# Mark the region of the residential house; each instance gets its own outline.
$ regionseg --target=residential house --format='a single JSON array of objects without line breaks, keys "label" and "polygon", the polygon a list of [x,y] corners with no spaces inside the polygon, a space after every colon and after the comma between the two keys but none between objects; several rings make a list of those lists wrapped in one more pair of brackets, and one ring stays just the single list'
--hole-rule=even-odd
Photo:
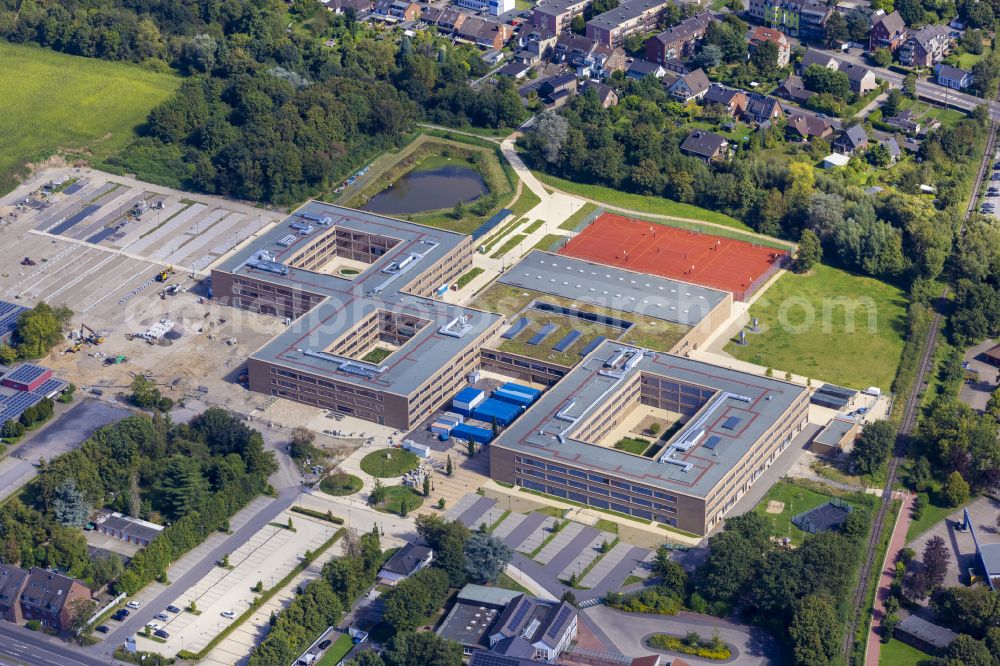
[{"label": "residential house", "polygon": [[590,75],[599,78],[604,78],[616,71],[624,71],[626,62],[626,57],[624,49],[620,47],[613,47],[603,44],[597,44],[590,58],[593,64],[590,68]]},{"label": "residential house", "polygon": [[587,80],[582,85],[582,92],[585,93],[589,90],[593,89],[596,93],[597,97],[603,108],[608,108],[615,106],[619,103],[619,97],[616,91],[612,88],[596,80]]},{"label": "residential house", "polygon": [[800,104],[805,104],[815,93],[806,89],[803,81],[801,77],[796,75],[791,75],[782,81],[774,92],[778,96]]},{"label": "residential house", "polygon": [[551,105],[557,107],[561,106],[567,102],[577,91],[577,79],[575,73],[569,73],[551,78],[543,82],[539,87],[539,95]]},{"label": "residential house", "polygon": [[575,607],[567,602],[549,602],[522,594],[507,605],[489,635],[490,649],[498,654],[532,658],[538,661],[554,662],[576,637],[578,617]]},{"label": "residential house", "polygon": [[519,40],[519,45],[522,49],[531,53],[538,59],[552,58],[557,41],[557,35],[554,33],[544,28],[534,28],[528,29],[526,28],[522,30]]},{"label": "residential house", "polygon": [[688,58],[693,55],[698,43],[702,40],[710,23],[717,19],[709,12],[702,12],[688,18],[660,33],[649,38],[646,42],[646,59],[663,65],[670,59]]},{"label": "residential house", "polygon": [[748,122],[754,122],[761,124],[785,116],[778,99],[758,93],[749,93],[747,105],[744,115],[744,119]]},{"label": "residential house", "polygon": [[798,72],[801,74],[811,65],[818,65],[827,69],[835,70],[840,68],[840,61],[831,55],[822,51],[811,48],[807,49],[797,67]]},{"label": "residential house", "polygon": [[785,34],[776,29],[757,26],[750,30],[747,35],[747,39],[749,44],[749,53],[752,54],[761,43],[768,42],[774,43],[777,48],[778,53],[777,64],[779,68],[785,67],[789,63],[791,52],[791,46],[790,42]]},{"label": "residential house", "polygon": [[441,31],[448,33],[453,33],[461,27],[470,16],[466,13],[451,9],[444,9],[438,17],[436,24]]},{"label": "residential house", "polygon": [[586,23],[586,36],[600,43],[612,46],[622,46],[626,37],[633,34],[649,32],[655,28],[658,20],[665,10],[672,4],[674,0],[623,0],[616,8],[592,18]]},{"label": "residential house", "polygon": [[431,564],[434,556],[433,550],[427,546],[417,545],[408,541],[404,546],[395,552],[383,566],[377,574],[377,582],[392,586]]},{"label": "residential house", "polygon": [[675,73],[679,75],[687,74],[692,70],[688,63],[689,62],[682,61],[676,58],[669,58],[662,63],[662,65],[667,71]]},{"label": "residential house", "polygon": [[633,79],[639,80],[647,76],[653,76],[660,79],[666,74],[666,70],[660,64],[646,60],[634,59],[626,71],[626,76]]},{"label": "residential house", "polygon": [[533,8],[532,19],[534,26],[545,28],[557,35],[570,31],[570,25],[573,18],[578,15],[583,14],[584,10],[591,4],[592,0],[543,0]]},{"label": "residential house", "polygon": [[749,0],[748,13],[766,26],[777,29],[790,36],[816,41],[823,40],[826,23],[834,9],[816,0]]},{"label": "residential house", "polygon": [[832,146],[835,151],[844,155],[853,155],[864,151],[868,148],[869,142],[869,138],[863,126],[858,124],[843,131],[834,141]]},{"label": "residential house", "polygon": [[342,14],[349,10],[353,10],[357,14],[370,11],[374,8],[374,4],[373,0],[325,0],[324,5],[328,10],[338,14]]},{"label": "residential house", "polygon": [[705,105],[716,104],[723,106],[728,114],[733,117],[739,117],[745,111],[748,101],[746,94],[742,91],[737,89],[730,88],[714,82],[701,100]]},{"label": "residential house", "polygon": [[695,130],[688,135],[680,147],[682,153],[708,162],[725,160],[728,156],[729,144],[725,137],[716,133],[699,130]]},{"label": "residential house", "polygon": [[506,76],[516,80],[524,78],[531,69],[531,64],[521,61],[514,60],[508,63],[495,73],[499,76]]},{"label": "residential house", "polygon": [[932,24],[923,27],[911,34],[898,51],[899,60],[901,64],[912,67],[933,67],[947,56],[950,50],[951,42],[950,30],[947,26]]},{"label": "residential house", "polygon": [[373,12],[375,16],[381,19],[392,22],[417,20],[421,15],[421,6],[414,2],[409,2],[406,0],[380,0],[374,4]]},{"label": "residential house", "polygon": [[940,63],[935,68],[935,73],[938,84],[954,90],[962,90],[970,86],[973,80],[973,75],[968,71]]},{"label": "residential house", "polygon": [[442,8],[429,6],[423,6],[420,20],[421,21],[429,25],[438,25],[440,18],[446,10]]},{"label": "residential house", "polygon": [[703,69],[700,68],[680,77],[668,88],[668,92],[677,100],[687,102],[696,99],[702,98],[707,92],[710,86],[708,78]]},{"label": "residential house", "polygon": [[0,619],[19,624],[23,619],[20,603],[20,596],[29,576],[29,572],[16,566],[5,564],[0,564]]},{"label": "residential house", "polygon": [[791,116],[788,120],[786,127],[786,132],[790,137],[807,141],[813,139],[829,140],[834,134],[833,127],[829,120],[814,115],[798,113]]},{"label": "residential house", "polygon": [[857,94],[863,96],[877,88],[877,81],[874,73],[870,68],[844,61],[840,63],[839,70],[847,75],[852,91]]},{"label": "residential house", "polygon": [[513,29],[510,25],[497,23],[474,17],[468,17],[455,31],[455,38],[486,48],[501,49],[511,37]]},{"label": "residential house", "polygon": [[891,135],[878,139],[878,143],[882,145],[887,149],[890,156],[891,163],[896,163],[902,155],[902,151],[897,140],[894,136]]},{"label": "residential house", "polygon": [[869,48],[872,52],[880,48],[884,48],[894,53],[906,41],[908,33],[905,23],[898,11],[894,11],[889,14],[875,17],[869,36]]},{"label": "residential house", "polygon": [[928,129],[933,129],[940,124],[935,122],[930,128],[925,128],[922,123],[918,120],[918,116],[911,110],[905,110],[900,112],[895,116],[883,119],[885,123],[894,129],[906,134],[917,135],[925,134]]},{"label": "residential house", "polygon": [[32,568],[20,596],[21,612],[25,620],[38,620],[45,626],[60,632],[68,631],[72,624],[71,605],[75,599],[91,599],[90,590],[80,582],[60,574],[37,568]]}]

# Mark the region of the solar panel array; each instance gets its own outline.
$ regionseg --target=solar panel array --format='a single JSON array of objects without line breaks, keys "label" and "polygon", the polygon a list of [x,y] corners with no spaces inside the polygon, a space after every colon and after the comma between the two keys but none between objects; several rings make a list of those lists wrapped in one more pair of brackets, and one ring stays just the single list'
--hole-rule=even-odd
[{"label": "solar panel array", "polygon": [[508,624],[509,627],[514,628],[518,627],[524,620],[532,605],[531,601],[527,599],[522,599],[512,618]]},{"label": "solar panel array", "polygon": [[741,419],[735,416],[729,416],[725,421],[722,426],[724,428],[729,430],[733,430],[740,423]]},{"label": "solar panel array", "polygon": [[721,441],[721,437],[714,435],[710,435],[707,439],[703,445],[703,448],[710,450],[714,450]]},{"label": "solar panel array", "polygon": [[42,383],[34,392],[42,396],[46,396],[66,386],[65,382],[59,379],[51,378]]},{"label": "solar panel array", "polygon": [[548,323],[539,330],[527,343],[531,345],[540,345],[550,334],[556,330],[557,326],[552,323]]},{"label": "solar panel array", "polygon": [[17,320],[22,312],[28,310],[25,307],[12,303],[0,301],[0,337],[4,337],[13,331],[16,326]]},{"label": "solar panel array", "polygon": [[552,638],[556,637],[561,631],[566,622],[573,611],[569,606],[563,605],[554,621],[546,633],[547,637]]},{"label": "solar panel array", "polygon": [[25,384],[29,384],[37,379],[48,371],[46,368],[31,364],[23,364],[2,379]]},{"label": "solar panel array", "polygon": [[573,329],[568,333],[558,342],[553,346],[553,350],[557,352],[563,352],[571,346],[582,334],[579,330]]},{"label": "solar panel array", "polygon": [[32,392],[19,392],[11,396],[0,396],[0,423],[4,423],[8,420],[20,417],[21,413],[26,409],[38,403],[43,399],[42,395]]},{"label": "solar panel array", "polygon": [[604,342],[607,338],[603,336],[598,336],[583,348],[580,352],[580,356],[586,356],[596,349],[600,344]]}]

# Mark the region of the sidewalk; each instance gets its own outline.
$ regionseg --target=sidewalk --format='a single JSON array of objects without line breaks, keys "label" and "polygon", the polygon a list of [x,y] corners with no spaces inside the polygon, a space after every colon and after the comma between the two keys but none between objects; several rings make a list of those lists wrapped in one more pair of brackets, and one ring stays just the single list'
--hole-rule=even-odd
[{"label": "sidewalk", "polygon": [[[878,666],[880,661],[881,639],[880,630],[882,621],[884,617],[884,603],[889,595],[890,586],[895,577],[895,563],[901,550],[905,547],[907,534],[915,495],[911,494],[906,494],[895,524],[885,558],[882,564],[881,575],[875,599],[872,619],[870,624],[865,655],[865,666]],[[899,497],[895,492],[893,497]]]}]

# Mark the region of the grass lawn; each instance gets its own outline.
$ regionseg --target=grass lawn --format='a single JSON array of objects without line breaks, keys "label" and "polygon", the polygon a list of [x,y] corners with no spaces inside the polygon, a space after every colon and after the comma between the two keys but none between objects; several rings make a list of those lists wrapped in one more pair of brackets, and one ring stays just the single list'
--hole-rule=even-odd
[{"label": "grass lawn", "polygon": [[361,360],[369,363],[378,364],[392,354],[392,351],[387,349],[376,347],[363,356]]},{"label": "grass lawn", "polygon": [[[800,544],[807,534],[791,523],[791,519],[795,516],[825,503],[830,500],[830,496],[805,488],[779,481],[771,489],[753,510],[770,522],[772,535],[780,537],[790,537],[793,544]],[[784,509],[779,513],[768,513],[766,509],[770,500],[784,502]]]},{"label": "grass lawn", "polygon": [[[907,531],[906,542],[912,541],[954,512],[961,511],[962,507],[951,507],[945,506],[939,495],[940,484],[934,481],[929,492],[919,493],[928,501],[922,512],[920,519],[911,521]],[[975,499],[974,495],[968,499],[970,503]]]},{"label": "grass lawn", "polygon": [[349,635],[345,634],[341,634],[331,646],[326,651],[320,660],[318,661],[316,666],[335,666],[349,653],[353,646],[353,642]]},{"label": "grass lawn", "polygon": [[625,437],[615,444],[613,448],[637,455],[641,455],[650,445],[650,441],[642,439],[629,437]]},{"label": "grass lawn", "polygon": [[474,267],[457,279],[455,284],[459,290],[465,286],[485,271],[485,269],[477,267]]},{"label": "grass lawn", "polygon": [[379,478],[389,478],[401,476],[405,473],[416,468],[420,464],[417,455],[403,449],[391,448],[376,450],[363,457],[360,463],[361,469],[372,476]]},{"label": "grass lawn", "polygon": [[386,488],[385,498],[382,502],[375,506],[376,510],[381,512],[402,515],[401,507],[404,501],[408,502],[407,507],[407,513],[417,510],[422,504],[424,499],[422,494],[407,486],[391,486]]},{"label": "grass lawn", "polygon": [[501,573],[497,581],[493,586],[499,588],[517,591],[526,594],[531,594],[530,591],[505,573]]},{"label": "grass lawn", "polygon": [[660,197],[639,195],[622,192],[602,186],[577,183],[536,171],[532,172],[541,182],[563,191],[613,206],[646,213],[678,217],[714,223],[745,231],[753,231],[746,224],[727,215],[689,204],[682,203]]},{"label": "grass lawn", "polygon": [[879,662],[880,666],[921,666],[928,665],[933,662],[934,657],[894,638],[887,643],[881,645]]},{"label": "grass lawn", "polygon": [[898,287],[823,265],[818,265],[807,275],[785,274],[750,309],[750,317],[758,317],[763,328],[760,334],[747,334],[748,346],[741,346],[732,340],[724,350],[739,359],[821,380],[861,389],[875,385],[887,391],[891,386],[902,354],[906,324],[905,296]]},{"label": "grass lawn", "polygon": [[345,496],[353,494],[361,490],[363,486],[363,481],[358,477],[347,473],[339,472],[326,477],[320,482],[320,490],[325,493],[336,496]]},{"label": "grass lawn", "polygon": [[496,251],[491,254],[491,258],[498,259],[510,252],[528,237],[524,234],[515,234],[507,239]]},{"label": "grass lawn", "polygon": [[546,251],[554,251],[553,248],[559,243],[567,239],[567,236],[556,234],[546,234],[542,239],[535,244],[532,249],[536,249]]},{"label": "grass lawn", "polygon": [[0,147],[0,194],[12,188],[26,163],[44,159],[58,150],[77,155],[92,155],[100,160],[120,149],[135,136],[134,129],[144,121],[151,109],[170,97],[181,81],[173,75],[150,72],[131,65],[68,55],[40,48],[0,42],[0,88],[3,92],[0,116],[0,136],[5,137]]},{"label": "grass lawn", "polygon": [[[620,330],[597,323],[585,322],[575,318],[531,309],[519,315],[530,320],[529,326],[512,339],[503,339],[498,346],[499,350],[552,362],[567,366],[573,366],[581,359],[580,352],[598,336],[614,339],[620,334]],[[572,329],[582,333],[571,345],[561,352],[555,350],[553,346],[563,339]],[[556,325],[556,329],[538,345],[532,345],[528,342],[545,326],[550,323]]]},{"label": "grass lawn", "polygon": [[587,202],[582,208],[572,215],[559,225],[559,228],[564,230],[575,231],[580,224],[597,210],[597,205],[589,202]]},{"label": "grass lawn", "polygon": [[523,186],[521,193],[508,207],[512,212],[514,217],[521,217],[536,206],[541,202],[540,198],[527,186]]}]

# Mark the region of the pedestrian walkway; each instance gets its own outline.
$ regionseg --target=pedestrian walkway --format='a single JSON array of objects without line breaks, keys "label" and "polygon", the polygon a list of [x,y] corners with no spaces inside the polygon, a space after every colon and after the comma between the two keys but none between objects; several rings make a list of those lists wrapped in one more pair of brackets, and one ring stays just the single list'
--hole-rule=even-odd
[{"label": "pedestrian walkway", "polygon": [[881,639],[881,624],[885,616],[885,601],[889,597],[891,584],[895,578],[895,563],[899,556],[900,551],[906,546],[906,536],[910,523],[915,495],[907,493],[904,497],[899,514],[896,519],[889,545],[881,569],[881,574],[876,595],[872,618],[870,623],[865,654],[865,666],[878,666],[880,661]]}]

